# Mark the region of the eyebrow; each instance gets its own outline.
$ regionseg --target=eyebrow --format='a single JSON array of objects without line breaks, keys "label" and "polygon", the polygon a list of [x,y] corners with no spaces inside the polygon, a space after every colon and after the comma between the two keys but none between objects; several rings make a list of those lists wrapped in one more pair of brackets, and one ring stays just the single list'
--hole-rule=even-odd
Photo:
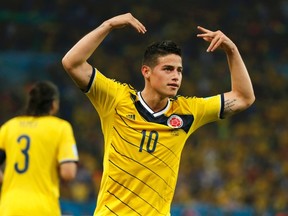
[{"label": "eyebrow", "polygon": [[179,69],[183,70],[183,67],[181,66],[165,65],[163,65],[162,68],[174,69],[175,67],[178,71]]},{"label": "eyebrow", "polygon": [[177,68],[183,68],[183,66],[175,66],[167,64],[162,66],[162,67],[166,67]]}]

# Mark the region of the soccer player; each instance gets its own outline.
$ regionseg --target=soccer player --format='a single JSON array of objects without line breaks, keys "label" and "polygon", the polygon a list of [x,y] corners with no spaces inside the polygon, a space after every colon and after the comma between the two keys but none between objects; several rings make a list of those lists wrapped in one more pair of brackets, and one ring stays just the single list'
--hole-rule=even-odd
[{"label": "soccer player", "polygon": [[245,65],[235,44],[224,34],[220,31],[211,31],[202,27],[198,27],[200,32],[197,36],[210,43],[206,52],[212,52],[221,47],[226,52],[231,75],[231,91],[205,98],[176,95],[181,84],[183,67],[182,65],[181,50],[173,41],[160,41],[152,44],[145,50],[141,71],[145,81],[145,85],[142,91],[138,91],[130,85],[108,78],[96,68],[90,65],[87,60],[111,31],[126,26],[132,26],[140,33],[144,34],[147,28],[130,13],[126,13],[106,20],[98,27],[86,35],[73,46],[62,59],[63,67],[75,82],[86,94],[100,116],[102,129],[104,134],[105,148],[103,165],[104,171],[94,215],[142,215],[149,216],[170,215],[170,208],[175,189],[182,150],[186,140],[196,129],[206,124],[232,115],[249,107],[255,100],[252,85]]},{"label": "soccer player", "polygon": [[75,140],[71,124],[65,120],[55,116],[59,108],[59,96],[58,87],[49,81],[42,81],[34,84],[29,93],[28,103],[24,115],[18,116],[9,120],[0,127],[0,165],[5,161],[3,180],[0,202],[0,216],[18,215],[25,216],[60,216],[61,212],[59,202],[59,188],[60,180],[59,175],[65,182],[74,179],[77,169],[78,154]]}]

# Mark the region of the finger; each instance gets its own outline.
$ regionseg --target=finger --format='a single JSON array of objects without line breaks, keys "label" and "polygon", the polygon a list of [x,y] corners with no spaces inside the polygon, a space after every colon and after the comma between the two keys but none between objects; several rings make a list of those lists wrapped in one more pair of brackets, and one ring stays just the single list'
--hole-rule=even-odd
[{"label": "finger", "polygon": [[143,34],[147,31],[146,28],[138,19],[134,18],[134,22],[133,25],[135,29],[136,27],[136,29],[139,33],[143,33]]},{"label": "finger", "polygon": [[221,38],[218,39],[220,40],[217,40],[211,50],[212,52],[218,48],[223,42],[223,39]]},{"label": "finger", "polygon": [[212,41],[213,37],[208,34],[197,34],[197,37],[202,38],[204,40],[209,42]]},{"label": "finger", "polygon": [[212,52],[214,51],[222,44],[223,40],[221,37],[215,37],[211,42],[207,50],[207,52]]},{"label": "finger", "polygon": [[147,31],[145,26],[140,22],[137,20],[138,22],[138,29],[139,33],[143,33],[143,34],[147,32],[145,31]]},{"label": "finger", "polygon": [[203,32],[207,33],[211,32],[213,32],[201,26],[197,26],[197,30],[198,29]]},{"label": "finger", "polygon": [[211,41],[213,38],[214,37],[213,32],[200,26],[196,27],[204,33],[201,33],[197,34],[197,37],[202,38],[206,41]]}]

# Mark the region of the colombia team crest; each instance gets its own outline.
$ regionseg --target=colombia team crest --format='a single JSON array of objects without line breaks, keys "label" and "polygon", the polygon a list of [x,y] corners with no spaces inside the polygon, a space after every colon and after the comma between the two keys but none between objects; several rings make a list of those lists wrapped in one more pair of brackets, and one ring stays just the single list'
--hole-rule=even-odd
[{"label": "colombia team crest", "polygon": [[181,128],[183,125],[183,120],[177,115],[172,115],[172,117],[171,115],[167,121],[167,125],[170,127],[175,128]]}]

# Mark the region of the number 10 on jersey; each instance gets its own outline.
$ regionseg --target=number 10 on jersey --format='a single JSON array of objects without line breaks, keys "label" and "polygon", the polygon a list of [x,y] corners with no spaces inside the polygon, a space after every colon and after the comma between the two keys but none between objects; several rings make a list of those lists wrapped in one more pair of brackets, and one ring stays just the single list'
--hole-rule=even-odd
[{"label": "number 10 on jersey", "polygon": [[[158,132],[153,130],[150,133],[145,130],[144,130],[140,133],[142,133],[142,137],[139,149],[139,152],[142,152],[142,150],[149,152],[147,153],[152,153],[156,150],[156,146],[158,141]],[[147,134],[148,132],[149,134],[149,135]]]}]

